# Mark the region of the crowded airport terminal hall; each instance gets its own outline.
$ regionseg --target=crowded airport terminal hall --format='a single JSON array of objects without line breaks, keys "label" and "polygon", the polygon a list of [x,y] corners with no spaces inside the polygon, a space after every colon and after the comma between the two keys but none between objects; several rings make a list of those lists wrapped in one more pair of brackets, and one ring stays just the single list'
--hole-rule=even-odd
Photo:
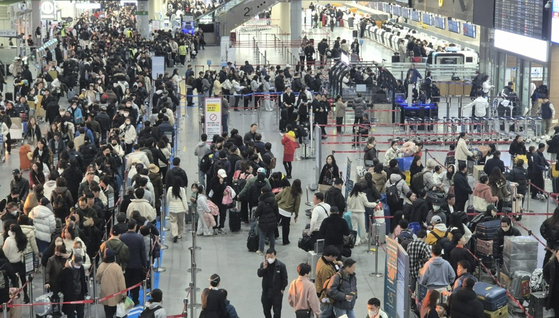
[{"label": "crowded airport terminal hall", "polygon": [[252,0],[0,0],[0,181],[0,263],[0,318],[282,318],[543,318],[559,316],[559,116],[553,104],[559,104],[559,0],[374,0],[364,1]]}]

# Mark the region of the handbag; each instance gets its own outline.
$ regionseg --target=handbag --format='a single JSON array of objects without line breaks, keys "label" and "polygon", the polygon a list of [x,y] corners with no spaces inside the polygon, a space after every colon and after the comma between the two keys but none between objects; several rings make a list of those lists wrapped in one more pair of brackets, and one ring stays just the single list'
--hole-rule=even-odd
[{"label": "handbag", "polygon": [[312,314],[311,310],[303,309],[299,310],[295,310],[296,318],[311,318],[311,314]]},{"label": "handbag", "polygon": [[332,187],[332,185],[320,184],[318,186],[318,191],[324,194]]}]

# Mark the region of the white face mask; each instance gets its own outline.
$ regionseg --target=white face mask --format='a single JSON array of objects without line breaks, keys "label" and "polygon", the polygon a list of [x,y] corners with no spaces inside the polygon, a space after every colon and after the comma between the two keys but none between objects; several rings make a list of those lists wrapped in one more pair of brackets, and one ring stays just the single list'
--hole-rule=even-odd
[{"label": "white face mask", "polygon": [[378,310],[374,311],[373,310],[369,310],[368,312],[369,318],[373,318],[378,312]]},{"label": "white face mask", "polygon": [[15,236],[15,233],[10,230],[9,232],[8,230],[8,235],[11,237]]},{"label": "white face mask", "polygon": [[433,210],[436,211],[438,211],[440,208],[440,206],[435,206],[437,205],[433,206]]},{"label": "white face mask", "polygon": [[273,264],[275,262],[275,258],[268,258],[267,261],[269,264]]}]

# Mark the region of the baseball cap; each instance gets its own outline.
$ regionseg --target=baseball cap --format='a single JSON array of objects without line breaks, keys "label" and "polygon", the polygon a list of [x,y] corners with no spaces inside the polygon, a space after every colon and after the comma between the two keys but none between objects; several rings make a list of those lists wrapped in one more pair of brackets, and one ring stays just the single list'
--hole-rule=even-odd
[{"label": "baseball cap", "polygon": [[438,224],[442,223],[442,220],[440,216],[436,216],[436,215],[431,218],[431,223],[434,224]]},{"label": "baseball cap", "polygon": [[257,169],[257,173],[264,173],[265,174],[266,173],[266,169],[262,167],[261,167]]},{"label": "baseball cap", "polygon": [[14,169],[12,172],[13,175],[20,174],[20,170],[18,169]]},{"label": "baseball cap", "polygon": [[227,175],[224,169],[219,169],[218,171],[218,175],[223,178],[226,178],[227,176]]}]

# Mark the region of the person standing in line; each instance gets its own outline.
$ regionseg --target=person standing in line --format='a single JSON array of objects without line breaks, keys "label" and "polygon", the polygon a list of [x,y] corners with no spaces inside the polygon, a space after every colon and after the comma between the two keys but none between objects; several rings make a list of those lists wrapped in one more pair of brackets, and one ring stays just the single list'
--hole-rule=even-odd
[{"label": "person standing in line", "polygon": [[344,120],[348,102],[346,100],[345,104],[342,100],[342,98],[339,94],[336,98],[336,105],[335,103],[336,111],[336,124],[337,134],[342,134],[343,122]]},{"label": "person standing in line", "polygon": [[317,296],[316,288],[309,278],[309,275],[311,271],[311,265],[302,262],[297,268],[297,270],[299,277],[290,284],[288,295],[288,301],[291,307],[295,310],[296,316],[304,315],[305,313],[306,317],[311,318],[313,313],[318,318],[320,317],[320,312],[319,300]]},{"label": "person standing in line", "polygon": [[473,154],[469,149],[468,151],[467,140],[468,136],[467,136],[466,132],[461,132],[457,141],[457,143],[455,149],[455,158],[459,166],[462,163],[466,164],[469,156],[470,157],[474,155]]},{"label": "person standing in line", "polygon": [[342,269],[331,278],[328,287],[328,296],[334,299],[333,308],[334,314],[336,318],[339,318],[345,315],[349,318],[356,318],[354,308],[357,298],[357,286],[355,270],[356,270],[356,261],[348,257],[344,262]]},{"label": "person standing in line", "polygon": [[272,318],[271,312],[273,308],[273,318],[281,318],[281,314],[282,302],[284,291],[288,284],[287,270],[285,264],[276,258],[276,251],[271,248],[266,251],[265,260],[264,260],[257,271],[257,275],[262,278],[262,292],[261,301],[265,318]]},{"label": "person standing in line", "polygon": [[544,265],[543,272],[543,277],[546,282],[549,286],[549,294],[547,299],[546,308],[549,309],[553,308],[556,313],[559,313],[559,303],[557,300],[559,296],[559,242],[556,242],[553,247],[554,251],[550,260]]},{"label": "person standing in line", "polygon": [[327,288],[330,280],[340,269],[343,264],[337,260],[340,255],[340,250],[334,246],[328,244],[324,249],[323,255],[319,259],[316,266],[315,288],[319,297],[320,303],[320,318],[330,318],[333,314],[333,299],[328,297],[328,290]]},{"label": "person standing in line", "polygon": [[288,131],[282,138],[281,142],[284,147],[283,163],[286,173],[288,179],[292,179],[292,163],[294,159],[295,149],[296,149],[295,134],[293,131]]},{"label": "person standing in line", "polygon": [[[71,260],[66,263],[66,267],[62,270],[58,276],[55,284],[52,288],[53,295],[57,295],[60,291],[64,296],[63,301],[81,301],[85,300],[85,296],[87,293],[88,289],[84,267],[82,266],[83,262],[82,255],[76,253]],[[84,318],[84,303],[80,304],[64,304],[62,310],[68,317],[74,317],[74,311],[78,318]]]},{"label": "person standing in line", "polygon": [[261,190],[261,194],[258,200],[258,205],[255,212],[255,216],[258,220],[259,234],[259,249],[256,253],[262,256],[265,245],[265,238],[269,239],[270,248],[275,249],[275,232],[277,231],[278,223],[280,216],[277,202],[270,186],[266,185]]},{"label": "person standing in line", "polygon": [[[200,138],[200,141],[196,147],[194,152],[195,154],[198,158],[198,166],[200,166],[200,163],[203,157],[210,151],[210,147],[207,143],[207,136],[206,134],[202,134]],[[205,185],[205,173],[199,169],[198,170],[198,176],[199,182],[201,185]]]},{"label": "person standing in line", "polygon": [[547,95],[543,95],[542,97],[541,95],[542,101],[542,103],[539,111],[541,114],[543,120],[542,121],[542,131],[544,135],[549,135],[550,129],[552,125],[552,120],[554,119],[555,115],[555,109],[552,103],[551,104]]},{"label": "person standing in line", "polygon": [[[128,288],[140,282],[145,278],[144,269],[147,268],[148,263],[144,239],[141,235],[136,232],[137,224],[133,218],[128,221],[128,232],[121,235],[120,239],[129,249],[130,257],[127,265],[125,275],[127,289]],[[130,295],[135,305],[139,305],[139,293],[140,287],[130,290]]]},{"label": "person standing in line", "polygon": [[150,299],[146,305],[145,308],[140,316],[142,317],[147,316],[145,317],[162,318],[166,318],[167,316],[165,310],[162,305],[162,300],[163,294],[160,289],[154,289],[149,293]]},{"label": "person standing in line", "polygon": [[295,179],[290,187],[285,188],[275,196],[278,205],[279,211],[282,227],[282,235],[283,245],[287,245],[290,244],[289,237],[291,217],[295,214],[294,222],[297,222],[298,217],[298,213],[300,208],[302,193],[301,181],[299,179]]},{"label": "person standing in line", "polygon": [[468,181],[467,176],[467,166],[465,162],[458,163],[458,170],[454,176],[454,184],[456,199],[455,207],[455,211],[465,211],[465,206],[469,199],[469,195],[473,193],[473,191]]},{"label": "person standing in line", "polygon": [[182,238],[182,234],[184,230],[185,221],[185,214],[189,212],[187,200],[187,195],[185,187],[181,187],[181,180],[177,177],[174,181],[173,186],[169,188],[166,195],[166,199],[170,220],[171,227],[171,231],[173,238],[173,243],[177,243],[178,239]]},{"label": "person standing in line", "polygon": [[[122,290],[126,289],[125,278],[121,267],[116,262],[115,251],[107,247],[104,252],[103,261],[97,270],[96,279],[100,284],[100,299],[116,293]],[[126,294],[120,294],[100,302],[104,305],[105,318],[113,318],[116,314],[116,307],[118,303],[126,298]]]}]

